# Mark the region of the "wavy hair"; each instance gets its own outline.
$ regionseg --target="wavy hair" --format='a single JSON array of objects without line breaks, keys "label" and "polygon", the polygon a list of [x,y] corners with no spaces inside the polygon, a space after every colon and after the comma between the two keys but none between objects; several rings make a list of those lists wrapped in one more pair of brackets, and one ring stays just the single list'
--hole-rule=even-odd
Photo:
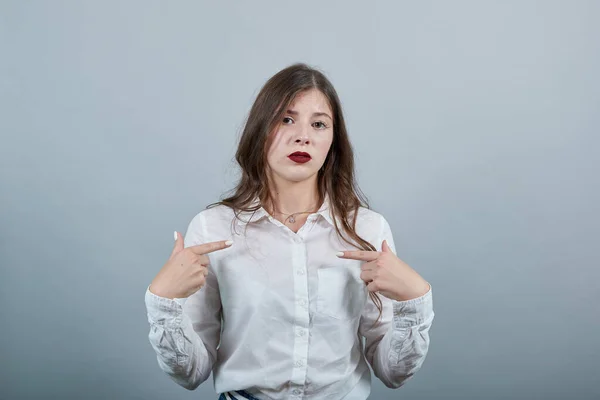
[{"label": "wavy hair", "polygon": [[[255,100],[246,120],[236,153],[235,158],[241,169],[240,180],[229,196],[218,202],[210,204],[207,209],[222,204],[233,209],[237,219],[241,212],[256,212],[263,204],[274,204],[270,195],[269,180],[267,174],[267,152],[272,141],[271,133],[277,126],[288,107],[299,93],[313,89],[319,90],[327,99],[333,114],[333,141],[323,166],[318,172],[317,182],[320,205],[324,201],[325,193],[329,195],[330,204],[335,230],[343,241],[361,250],[376,251],[375,247],[358,235],[355,229],[359,206],[370,208],[367,200],[355,181],[354,162],[354,153],[347,132],[340,101],[334,87],[322,72],[303,63],[296,63],[283,69],[270,78],[261,89]],[[382,312],[381,300],[376,293],[368,293],[379,311],[378,322]],[[260,204],[252,204],[258,196]],[[342,232],[356,242],[352,243]],[[338,224],[338,218],[341,223],[341,228]]]}]

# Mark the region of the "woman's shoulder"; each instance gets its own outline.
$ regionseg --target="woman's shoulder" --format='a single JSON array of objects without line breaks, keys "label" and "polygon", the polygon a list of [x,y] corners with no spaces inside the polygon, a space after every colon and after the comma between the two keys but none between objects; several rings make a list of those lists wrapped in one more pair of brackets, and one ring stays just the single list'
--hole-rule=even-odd
[{"label": "woman's shoulder", "polygon": [[370,208],[360,206],[358,210],[357,219],[357,230],[364,231],[375,231],[379,232],[387,222],[387,221],[383,214]]},{"label": "woman's shoulder", "polygon": [[189,223],[187,232],[200,238],[205,241],[219,240],[221,239],[214,239],[213,236],[221,238],[222,237],[230,238],[231,224],[234,217],[234,212],[230,207],[220,204],[215,205],[210,205],[196,213],[191,219]]},{"label": "woman's shoulder", "polygon": [[195,213],[192,217],[189,223],[190,228],[200,229],[203,226],[213,226],[218,225],[220,221],[225,221],[229,218],[230,220],[229,214],[234,215],[230,208],[224,205],[218,204],[213,206],[208,206]]},{"label": "woman's shoulder", "polygon": [[365,206],[360,206],[358,209],[358,215],[357,220],[367,221],[369,222],[373,221],[378,222],[385,220],[385,218],[382,213],[379,212],[371,208],[363,207]]},{"label": "woman's shoulder", "polygon": [[203,209],[198,212],[192,219],[195,220],[210,222],[212,224],[217,222],[221,220],[224,221],[231,221],[231,218],[234,217],[234,212],[232,208],[223,204],[218,203],[214,203],[207,206]]}]

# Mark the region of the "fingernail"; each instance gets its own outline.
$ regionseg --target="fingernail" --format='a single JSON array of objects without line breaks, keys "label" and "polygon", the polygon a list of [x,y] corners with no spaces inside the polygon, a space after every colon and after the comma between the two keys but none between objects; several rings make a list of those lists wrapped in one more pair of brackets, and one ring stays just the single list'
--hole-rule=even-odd
[{"label": "fingernail", "polygon": [[229,240],[224,243],[228,246],[229,246],[233,244],[233,241],[231,240]]},{"label": "fingernail", "polygon": [[177,239],[177,233],[178,232],[174,231],[174,238],[175,242]]},{"label": "fingernail", "polygon": [[340,257],[344,255],[344,252],[337,252],[336,255],[338,257]]}]

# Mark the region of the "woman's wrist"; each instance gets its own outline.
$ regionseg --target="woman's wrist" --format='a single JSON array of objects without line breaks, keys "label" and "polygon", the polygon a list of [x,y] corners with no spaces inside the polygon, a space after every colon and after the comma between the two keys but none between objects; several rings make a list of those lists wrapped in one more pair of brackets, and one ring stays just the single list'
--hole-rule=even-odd
[{"label": "woman's wrist", "polygon": [[151,283],[148,289],[153,294],[159,297],[173,299],[177,296],[175,296],[154,283]]}]

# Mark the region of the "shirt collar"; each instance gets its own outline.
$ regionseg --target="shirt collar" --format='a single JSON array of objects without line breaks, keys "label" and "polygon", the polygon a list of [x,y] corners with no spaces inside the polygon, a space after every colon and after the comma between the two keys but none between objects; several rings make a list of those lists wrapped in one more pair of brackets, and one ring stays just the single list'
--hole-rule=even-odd
[{"label": "shirt collar", "polygon": [[[247,224],[252,222],[256,222],[264,218],[269,217],[269,213],[261,205],[255,212],[249,211],[241,211],[239,214],[239,221],[242,225]],[[323,203],[319,209],[316,213],[322,216],[327,222],[333,226],[333,221],[332,214],[330,206],[330,199],[328,194],[326,194]],[[251,203],[249,207],[255,207],[261,203],[257,195]]]}]

